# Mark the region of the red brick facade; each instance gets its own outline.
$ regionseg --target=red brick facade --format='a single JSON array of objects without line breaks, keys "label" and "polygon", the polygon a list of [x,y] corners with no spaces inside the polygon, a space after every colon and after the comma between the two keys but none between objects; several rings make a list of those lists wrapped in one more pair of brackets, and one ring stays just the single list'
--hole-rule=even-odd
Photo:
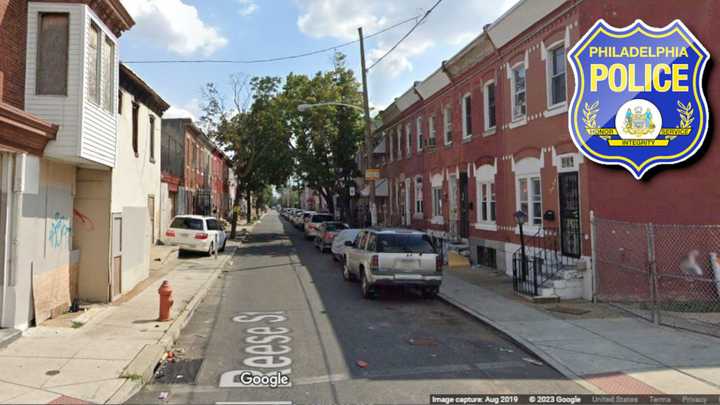
[{"label": "red brick facade", "polygon": [[[717,207],[720,202],[720,188],[716,186],[713,174],[720,171],[720,146],[711,138],[717,118],[712,109],[712,101],[720,96],[717,75],[710,67],[706,71],[706,95],[711,105],[711,131],[699,155],[684,164],[655,169],[640,182],[623,169],[599,165],[582,158],[572,142],[567,129],[567,108],[575,86],[573,75],[566,61],[566,53],[600,17],[616,26],[625,26],[639,18],[651,25],[664,26],[676,19],[680,18],[713,55],[720,55],[720,46],[715,39],[720,33],[713,22],[720,14],[720,4],[711,0],[700,1],[691,8],[681,2],[663,1],[582,1],[568,0],[498,46],[493,40],[493,24],[464,50],[441,66],[451,81],[424,99],[418,91],[424,82],[418,83],[381,114],[384,123],[377,133],[386,140],[386,155],[381,177],[390,179],[390,198],[380,202],[380,211],[391,213],[380,217],[385,223],[451,233],[470,240],[491,241],[497,244],[518,244],[519,239],[513,215],[520,207],[520,182],[525,170],[534,167],[538,173],[541,187],[541,212],[553,211],[555,219],[543,219],[542,227],[560,229],[560,171],[577,174],[578,183],[581,256],[591,256],[590,211],[605,218],[662,223],[719,223]],[[449,185],[451,175],[460,177],[467,173],[469,232],[456,231],[451,224]],[[565,49],[565,93],[564,102],[550,107],[550,50],[559,45]],[[478,221],[479,198],[477,172],[495,173],[485,180],[494,184],[496,200],[495,223]],[[513,119],[511,69],[522,65],[526,68],[526,113],[523,119]],[[493,80],[495,87],[496,128],[492,131],[485,130],[486,112],[484,89]],[[431,179],[435,174],[442,174],[443,206],[442,223],[432,216],[433,201]],[[471,96],[471,136],[463,137],[463,98],[466,94]],[[403,221],[404,200],[398,203],[398,188],[402,199],[406,178],[410,179],[411,222]],[[443,141],[443,110],[446,106],[452,110],[452,143],[446,146]],[[422,177],[423,214],[415,213],[415,176]],[[417,131],[416,120],[422,118],[422,135],[426,146],[422,152],[417,151]],[[434,115],[436,146],[428,148],[429,120]],[[462,55],[482,46],[491,46],[491,51],[473,58]],[[407,150],[406,127],[409,123],[412,135],[411,154]],[[404,99],[413,100],[412,91],[419,95],[409,106],[400,107]],[[403,159],[398,160],[398,128],[401,128],[400,151]],[[498,266],[503,268],[502,259],[498,252]],[[519,7],[532,7],[528,1]]]},{"label": "red brick facade", "polygon": [[26,30],[27,24],[27,2],[15,0],[0,0],[0,100],[17,108],[24,109],[24,104]]}]

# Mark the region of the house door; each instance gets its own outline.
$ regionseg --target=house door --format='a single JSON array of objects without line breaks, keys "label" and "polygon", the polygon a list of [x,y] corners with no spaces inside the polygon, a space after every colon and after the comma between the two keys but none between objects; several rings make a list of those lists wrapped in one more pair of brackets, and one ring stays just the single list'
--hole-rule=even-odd
[{"label": "house door", "polygon": [[148,196],[148,207],[151,233],[150,234],[150,246],[154,245],[155,239],[155,202],[155,196]]},{"label": "house door", "polygon": [[469,238],[469,204],[468,181],[468,176],[466,172],[461,172],[459,182],[460,204],[460,213],[459,234],[461,238]]},{"label": "house door", "polygon": [[578,172],[559,173],[560,226],[562,254],[571,257],[580,257],[581,251],[580,213],[578,180]]},{"label": "house door", "polygon": [[450,227],[449,230],[452,235],[457,235],[458,231],[458,225],[457,188],[457,177],[453,174],[449,179],[449,198],[449,223]]},{"label": "house door", "polygon": [[111,285],[110,292],[111,290],[111,302],[122,293],[122,235],[123,231],[122,226],[122,214],[117,214],[113,214],[112,219],[112,260],[111,277],[110,281]]}]

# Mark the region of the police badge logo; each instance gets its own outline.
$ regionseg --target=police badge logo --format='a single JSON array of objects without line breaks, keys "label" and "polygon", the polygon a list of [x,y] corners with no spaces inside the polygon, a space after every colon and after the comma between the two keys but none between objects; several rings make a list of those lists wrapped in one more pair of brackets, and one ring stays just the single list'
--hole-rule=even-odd
[{"label": "police badge logo", "polygon": [[599,19],[569,52],[568,59],[574,72],[576,81],[575,92],[569,108],[569,131],[574,143],[585,156],[598,163],[608,165],[619,165],[629,170],[638,181],[649,170],[657,165],[678,163],[694,155],[702,145],[707,133],[709,110],[702,87],[703,72],[711,55],[680,20],[676,20],[664,28],[651,27],[639,20],[624,28],[616,28]]}]

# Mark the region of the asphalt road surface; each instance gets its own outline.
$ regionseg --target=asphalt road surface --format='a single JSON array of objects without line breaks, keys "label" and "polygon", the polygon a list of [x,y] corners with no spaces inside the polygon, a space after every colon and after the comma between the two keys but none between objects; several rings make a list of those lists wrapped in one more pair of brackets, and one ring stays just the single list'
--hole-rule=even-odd
[{"label": "asphalt road surface", "polygon": [[[394,290],[384,291],[374,301],[361,298],[359,284],[343,281],[340,265],[327,254],[322,254],[299,232],[272,211],[259,223],[216,282],[177,342],[176,362],[162,365],[151,382],[128,403],[232,403],[236,404],[333,403],[408,403],[427,404],[432,393],[518,394],[527,393],[587,393],[584,389],[541,362],[492,329],[439,299],[425,299],[413,291]],[[280,372],[289,377],[291,387],[268,388],[248,387],[241,376],[241,370],[254,370],[257,374],[276,375]]]}]

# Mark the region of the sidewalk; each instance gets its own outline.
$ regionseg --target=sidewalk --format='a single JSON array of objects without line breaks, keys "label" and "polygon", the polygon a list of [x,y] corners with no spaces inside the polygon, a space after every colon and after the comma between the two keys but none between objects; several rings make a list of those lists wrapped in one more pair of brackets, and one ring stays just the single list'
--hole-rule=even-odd
[{"label": "sidewalk", "polygon": [[630,318],[606,305],[583,302],[538,305],[514,295],[510,278],[487,269],[446,270],[440,294],[441,298],[465,311],[510,337],[570,379],[597,394],[720,394],[720,339],[655,325],[636,318]]},{"label": "sidewalk", "polygon": [[[24,332],[23,336],[0,351],[0,403],[122,403],[137,391],[152,375],[154,367],[173,343],[214,280],[218,278],[224,264],[232,258],[237,242],[229,242],[226,251],[215,259],[200,256],[178,259],[172,248],[164,247],[155,250],[152,263],[150,277],[120,301],[111,305],[95,305],[74,319],[54,319]],[[158,289],[163,280],[168,280],[173,290],[174,303],[170,322],[158,322]]]}]

